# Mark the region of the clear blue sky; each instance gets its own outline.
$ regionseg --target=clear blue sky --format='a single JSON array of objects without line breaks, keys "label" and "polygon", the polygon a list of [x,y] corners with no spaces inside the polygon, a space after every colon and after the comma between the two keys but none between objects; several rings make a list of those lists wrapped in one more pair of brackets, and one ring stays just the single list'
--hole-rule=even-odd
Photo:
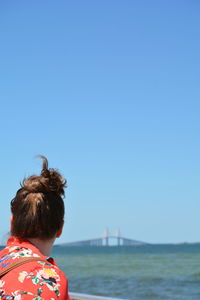
[{"label": "clear blue sky", "polygon": [[199,229],[200,225],[200,120],[199,116],[200,110],[200,2],[195,0],[147,1],[139,0],[63,1],[42,0],[30,1],[12,1],[0,2],[0,96],[1,106],[0,129],[1,148],[0,197],[0,237],[9,230],[10,201],[19,187],[19,182],[26,176],[40,171],[41,162],[33,157],[38,154],[47,155],[51,167],[57,167],[67,179],[69,187],[66,191],[66,217],[64,234],[59,242],[71,241],[100,236],[106,226],[113,234],[119,227],[124,236],[153,243],[165,242],[200,241]]}]

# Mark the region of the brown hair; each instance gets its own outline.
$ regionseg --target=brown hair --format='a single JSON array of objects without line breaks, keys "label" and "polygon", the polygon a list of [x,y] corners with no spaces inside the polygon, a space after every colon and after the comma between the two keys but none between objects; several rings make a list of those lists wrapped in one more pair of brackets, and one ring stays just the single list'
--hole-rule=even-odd
[{"label": "brown hair", "polygon": [[41,173],[39,176],[35,175],[25,178],[21,184],[21,188],[17,192],[15,197],[11,202],[11,211],[13,215],[13,219],[11,231],[12,235],[22,238],[32,238],[49,239],[55,237],[57,232],[61,229],[64,221],[64,203],[63,199],[64,195],[64,189],[66,186],[66,181],[56,169],[48,169],[48,162],[45,156],[38,155],[43,161],[43,165]]}]

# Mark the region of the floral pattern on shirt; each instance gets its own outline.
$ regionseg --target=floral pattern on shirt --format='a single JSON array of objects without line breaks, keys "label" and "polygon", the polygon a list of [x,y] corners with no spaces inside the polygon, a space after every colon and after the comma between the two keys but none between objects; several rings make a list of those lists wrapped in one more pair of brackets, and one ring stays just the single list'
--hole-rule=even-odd
[{"label": "floral pattern on shirt", "polygon": [[[41,257],[41,259],[47,259],[47,262],[41,261],[37,261],[26,263],[6,274],[7,278],[2,277],[0,280],[0,300],[20,300],[24,299],[41,300],[57,300],[55,299],[69,300],[67,288],[67,281],[62,271],[60,271],[55,262],[52,258],[49,258],[42,255],[37,248],[27,241],[21,241],[15,237],[11,237],[8,242],[7,247],[0,251],[0,271],[7,266],[13,262],[13,260],[20,259],[20,257],[28,257],[32,256],[37,257]],[[13,283],[12,288],[10,285]],[[9,285],[8,281],[11,283]]]}]

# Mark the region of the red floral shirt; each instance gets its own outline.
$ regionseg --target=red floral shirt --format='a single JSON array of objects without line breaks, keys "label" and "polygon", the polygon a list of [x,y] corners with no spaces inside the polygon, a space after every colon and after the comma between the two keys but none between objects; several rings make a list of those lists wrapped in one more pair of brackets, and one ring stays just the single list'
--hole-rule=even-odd
[{"label": "red floral shirt", "polygon": [[0,271],[1,271],[10,264],[22,257],[28,257],[32,256],[37,257],[41,257],[41,259],[46,259],[47,262],[39,261],[26,262],[25,264],[19,266],[0,278],[0,300],[24,300],[22,299],[31,300],[37,300],[70,300],[68,293],[68,283],[65,275],[58,267],[53,258],[42,255],[40,251],[32,244],[29,241],[20,239],[13,236],[8,239],[7,245],[0,253]]}]

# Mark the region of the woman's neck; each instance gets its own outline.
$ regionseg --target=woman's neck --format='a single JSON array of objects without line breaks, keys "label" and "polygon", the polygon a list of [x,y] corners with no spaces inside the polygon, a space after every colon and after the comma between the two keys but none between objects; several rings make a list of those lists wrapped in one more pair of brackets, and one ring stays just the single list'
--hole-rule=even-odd
[{"label": "woman's neck", "polygon": [[44,256],[49,256],[54,242],[55,240],[55,238],[47,240],[42,240],[35,238],[28,238],[28,239],[33,245],[37,247]]}]

